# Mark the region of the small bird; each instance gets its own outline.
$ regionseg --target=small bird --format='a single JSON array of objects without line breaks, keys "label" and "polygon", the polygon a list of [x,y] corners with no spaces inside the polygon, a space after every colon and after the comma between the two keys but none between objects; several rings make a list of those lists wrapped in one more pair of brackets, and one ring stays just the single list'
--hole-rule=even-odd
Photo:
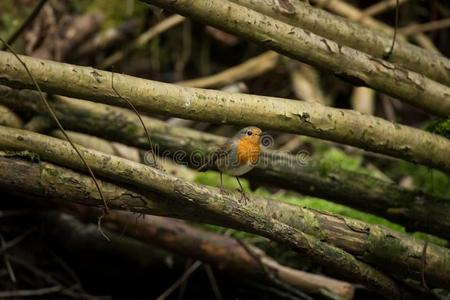
[{"label": "small bird", "polygon": [[215,165],[220,172],[220,189],[223,193],[223,184],[222,173],[235,176],[240,187],[240,192],[245,199],[248,199],[240,182],[238,177],[250,171],[255,167],[259,160],[261,150],[260,145],[263,132],[258,127],[251,126],[242,129],[217,150],[210,155],[210,159],[198,169],[200,171],[204,170],[209,166]]}]

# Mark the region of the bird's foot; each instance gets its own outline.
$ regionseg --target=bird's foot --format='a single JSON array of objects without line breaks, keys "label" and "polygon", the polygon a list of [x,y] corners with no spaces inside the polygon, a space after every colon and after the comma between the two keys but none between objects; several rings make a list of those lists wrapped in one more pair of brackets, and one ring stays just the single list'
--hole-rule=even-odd
[{"label": "bird's foot", "polygon": [[238,191],[241,195],[240,199],[239,197],[239,202],[242,202],[243,204],[247,204],[249,200],[249,198],[245,192],[244,190],[240,189],[238,189]]},{"label": "bird's foot", "polygon": [[229,195],[230,193],[230,192],[222,187],[219,188],[219,193],[222,195]]}]

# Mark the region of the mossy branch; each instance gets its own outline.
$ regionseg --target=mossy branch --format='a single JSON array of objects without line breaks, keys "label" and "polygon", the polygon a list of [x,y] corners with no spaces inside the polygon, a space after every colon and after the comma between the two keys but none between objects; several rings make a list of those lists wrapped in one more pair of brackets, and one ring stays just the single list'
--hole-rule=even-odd
[{"label": "mossy branch", "polygon": [[[261,198],[251,197],[245,205],[239,202],[240,193],[221,194],[214,188],[209,188],[188,182],[172,176],[150,167],[81,147],[80,148],[95,172],[104,177],[158,195],[163,199],[160,204],[171,207],[165,212],[172,215],[181,212],[182,216],[190,219],[197,217],[203,222],[223,225],[255,233],[282,243],[320,263],[328,268],[339,272],[347,278],[364,284],[390,298],[402,298],[404,291],[395,282],[367,265],[358,261],[348,253],[331,246],[323,241],[341,239],[356,247],[353,239],[355,235],[366,236],[366,243],[361,254],[363,258],[388,268],[401,265],[397,271],[415,276],[422,268],[421,260],[414,257],[421,257],[423,243],[378,226],[370,226],[361,222],[348,220],[331,214],[317,212],[290,205]],[[67,142],[23,130],[0,127],[0,148],[19,150],[32,149],[43,159],[83,171],[83,166],[74,154],[74,151]],[[449,250],[430,244],[427,253],[427,263],[425,271],[428,280],[434,284],[445,287],[450,285]],[[335,228],[335,234],[327,234],[321,225],[327,223],[329,228]],[[339,223],[349,235],[344,234],[340,235],[336,234]],[[5,183],[14,184],[17,180],[11,181],[8,175]],[[137,200],[145,210],[147,203]],[[62,176],[55,174],[60,186]],[[386,266],[386,259],[392,260],[392,265]],[[28,168],[21,168],[22,172],[27,172]],[[26,180],[31,176],[21,176]],[[390,249],[387,256],[386,247]],[[96,193],[90,194],[99,197]]]},{"label": "mossy branch", "polygon": [[[406,190],[395,184],[356,172],[337,169],[325,171],[320,162],[307,157],[297,156],[275,151],[264,151],[261,163],[247,177],[262,183],[277,186],[337,202],[381,216],[405,226],[407,230],[427,232],[450,240],[450,201],[431,195],[419,190]],[[131,111],[112,106],[59,96],[52,99],[52,106],[63,125],[69,129],[79,131],[144,149],[147,147],[146,136],[139,121]],[[143,121],[158,146],[159,155],[175,155],[181,151],[185,153],[182,163],[193,163],[187,159],[196,153],[201,153],[205,156],[225,142],[225,138],[183,127],[173,126],[149,117],[143,116]],[[35,91],[26,90],[18,91],[0,85],[0,103],[8,106],[15,110],[35,114],[46,113]]]},{"label": "mossy branch", "polygon": [[[19,56],[10,45],[1,38],[0,40],[5,47],[10,51],[12,55],[18,62],[23,68],[22,69],[24,70],[32,84],[37,91],[40,98],[45,105],[48,112],[53,120],[57,125],[64,135],[66,139],[71,145],[75,151],[77,155],[84,164],[90,175],[91,175],[92,179],[96,185],[99,193],[102,199],[104,199],[102,192],[98,184],[95,176],[90,167],[85,160],[81,153],[79,152],[77,147],[66,133],[62,125],[56,116],[54,112],[48,102],[40,87],[32,73],[29,69],[26,64]],[[108,207],[106,201],[104,201],[104,205],[105,213],[108,213]],[[101,219],[99,219],[99,230],[100,228],[100,223]],[[46,3],[44,1],[42,5]]]},{"label": "mossy branch", "polygon": [[[138,110],[217,123],[227,123],[239,125],[254,125],[259,127],[307,135],[351,145],[371,151],[382,153],[433,167],[450,173],[450,141],[443,137],[405,126],[392,123],[379,118],[365,115],[354,111],[327,107],[317,104],[279,98],[267,97],[185,87],[137,78],[125,75],[114,74],[114,85],[120,92],[122,96],[130,100]],[[22,59],[34,75],[40,86],[49,93],[124,106],[125,104],[110,87],[112,73],[91,68],[59,63],[22,56]],[[11,54],[0,51],[0,82],[13,87],[35,88],[25,72]],[[443,107],[442,102],[439,107]]]}]

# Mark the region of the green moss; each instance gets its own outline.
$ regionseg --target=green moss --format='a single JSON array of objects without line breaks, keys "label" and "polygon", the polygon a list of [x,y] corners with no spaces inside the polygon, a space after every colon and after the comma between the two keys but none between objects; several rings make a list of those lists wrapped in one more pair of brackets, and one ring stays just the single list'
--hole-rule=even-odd
[{"label": "green moss", "polygon": [[[208,172],[201,173],[196,177],[195,181],[198,183],[211,186],[220,186],[220,176],[218,172],[210,171],[206,171]],[[238,183],[234,176],[229,176],[225,174],[223,174],[223,187],[226,189],[238,189],[239,187]],[[245,191],[250,192],[248,181],[244,179],[240,179],[241,184],[242,184]]]},{"label": "green moss", "polygon": [[315,155],[318,162],[319,171],[322,176],[325,176],[331,172],[338,170],[342,170],[354,172],[365,175],[368,175],[383,180],[387,180],[386,176],[376,170],[370,170],[362,165],[363,163],[363,158],[358,155],[350,155],[339,149],[333,147],[328,149],[324,151],[319,155]]},{"label": "green moss", "polygon": [[104,14],[105,19],[102,23],[102,28],[103,30],[111,28],[116,27],[123,22],[130,19],[137,17],[143,17],[148,7],[144,4],[138,1],[134,1],[132,2],[128,1],[116,0],[96,0],[94,1],[75,1],[77,10],[81,12],[100,11]]},{"label": "green moss", "polygon": [[49,167],[45,167],[41,169],[41,176],[42,174],[50,176],[54,178],[58,178],[59,175],[60,177],[60,173],[54,168]]},{"label": "green moss", "polygon": [[397,231],[404,231],[403,227],[397,224],[391,222],[387,220],[376,216],[371,214],[365,213],[349,207],[331,202],[326,200],[321,199],[312,197],[297,197],[293,195],[285,195],[279,199],[289,203],[301,206],[330,212],[338,214],[347,217],[363,221],[371,224],[382,225]]},{"label": "green moss", "polygon": [[413,179],[413,183],[416,188],[433,195],[449,199],[450,202],[450,176],[440,171],[429,168],[424,166],[418,165],[403,161],[401,161],[396,164],[392,166],[389,172],[393,177],[400,178],[406,175],[411,177]]},{"label": "green moss", "polygon": [[140,127],[137,126],[136,124],[132,123],[124,123],[126,124],[124,128],[122,129],[130,135],[135,135],[135,134]]},{"label": "green moss", "polygon": [[425,126],[425,130],[440,135],[447,137],[445,138],[450,138],[450,118],[446,118],[448,119],[434,121],[426,125]]},{"label": "green moss", "polygon": [[[281,201],[300,206],[334,213],[346,217],[358,220],[360,220],[369,224],[380,225],[398,232],[406,233],[405,227],[389,221],[383,218],[348,207],[325,200],[317,198],[305,196],[300,196],[294,193],[289,193],[282,195],[274,195],[263,188],[259,188],[253,192],[249,189],[248,181],[244,179],[240,179],[241,182],[246,192],[266,197],[270,197]],[[214,186],[220,186],[220,180],[219,173],[213,171],[209,171],[204,173],[200,173],[196,178],[196,182],[207,185]],[[418,232],[413,234],[414,237],[424,240],[428,240],[439,245],[446,245],[446,241],[434,236]],[[223,175],[224,188],[229,189],[236,189],[239,187],[234,177]],[[353,165],[348,163],[347,167],[351,167]],[[238,237],[239,233],[235,236]]]},{"label": "green moss", "polygon": [[392,238],[388,238],[382,231],[377,228],[373,229],[375,230],[371,230],[371,234],[369,236],[369,241],[368,245],[370,246],[366,253],[366,259],[369,259],[373,257],[383,257],[388,260],[392,260],[403,255],[406,251],[405,246],[402,244],[400,239]]},{"label": "green moss", "polygon": [[6,157],[19,158],[34,162],[40,162],[40,158],[39,154],[36,153],[31,151],[25,150],[21,151],[5,151],[3,155]]},{"label": "green moss", "polygon": [[[28,5],[17,5],[15,2],[17,1],[0,1],[0,37],[6,40],[17,30],[28,15],[32,10],[34,6]],[[20,53],[21,43],[22,41],[20,37],[14,45],[14,48]],[[1,42],[0,44],[2,47],[3,45]]]},{"label": "green moss", "polygon": [[[400,225],[390,222],[382,218],[366,213],[345,206],[321,199],[307,196],[299,196],[295,194],[273,195],[264,189],[260,188],[253,193],[261,196],[270,197],[296,205],[336,213],[340,215],[364,221],[368,223],[382,225],[398,231],[404,231]],[[220,180],[219,173],[213,171],[209,171],[204,173],[200,173],[196,178],[197,183],[213,186],[220,186]],[[238,184],[235,178],[227,175],[223,175],[223,184],[225,189],[235,189],[239,188]],[[250,193],[248,181],[244,179],[240,179],[241,182],[245,190]]]},{"label": "green moss", "polygon": [[321,154],[320,164],[319,164],[322,175],[326,175],[328,172],[338,168],[352,171],[356,171],[361,169],[362,158],[358,156],[351,156],[346,154],[342,151],[338,149],[334,148],[330,148]]}]

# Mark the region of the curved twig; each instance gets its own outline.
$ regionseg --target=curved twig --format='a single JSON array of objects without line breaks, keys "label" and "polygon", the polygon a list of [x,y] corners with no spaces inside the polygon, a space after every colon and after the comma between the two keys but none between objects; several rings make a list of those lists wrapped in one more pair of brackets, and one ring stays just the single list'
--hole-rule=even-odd
[{"label": "curved twig", "polygon": [[142,125],[144,129],[149,145],[152,156],[153,161],[153,165],[155,168],[159,168],[157,163],[156,156],[154,150],[153,144],[146,126],[142,119],[141,115],[140,114],[132,103],[127,99],[120,95],[114,86],[114,72],[111,72],[111,87],[118,97],[127,103],[132,109],[138,118]]},{"label": "curved twig", "polygon": [[75,145],[67,134],[55,113],[45,98],[41,89],[28,67],[25,63],[17,54],[12,47],[1,38],[0,40],[8,50],[9,50],[25,69],[34,86],[37,90],[42,101],[45,105],[49,112],[51,116],[57,125],[64,135],[66,139],[70,144],[82,161],[84,165],[88,171],[93,180],[102,199],[104,203],[105,214],[106,213],[110,212],[105,198],[94,174],[76,145]]},{"label": "curved twig", "polygon": [[394,32],[392,40],[392,43],[390,47],[386,53],[383,56],[384,59],[389,59],[394,49],[395,44],[397,35],[398,28],[399,14],[399,0],[396,0],[395,20]]}]

